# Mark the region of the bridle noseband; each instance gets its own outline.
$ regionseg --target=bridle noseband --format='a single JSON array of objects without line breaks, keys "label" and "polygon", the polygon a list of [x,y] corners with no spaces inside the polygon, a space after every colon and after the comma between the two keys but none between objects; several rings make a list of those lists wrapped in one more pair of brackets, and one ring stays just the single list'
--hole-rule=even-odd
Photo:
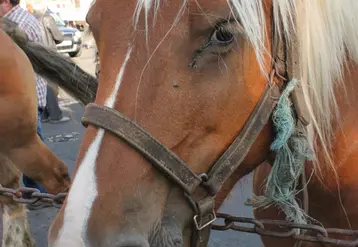
[{"label": "bridle noseband", "polygon": [[224,183],[241,163],[247,154],[259,134],[268,121],[280,94],[278,86],[275,84],[265,86],[265,90],[260,100],[243,129],[226,151],[213,166],[208,174],[197,175],[175,154],[164,146],[148,133],[134,122],[126,117],[116,110],[103,106],[91,103],[86,106],[82,122],[86,127],[90,124],[110,132],[114,135],[123,140],[147,159],[154,166],[171,180],[183,189],[187,198],[195,213],[193,219],[196,232],[204,236],[196,237],[198,243],[192,246],[203,246],[200,243],[209,236],[210,225],[217,219],[214,212],[215,204],[214,198]]},{"label": "bridle noseband", "polygon": [[[215,209],[215,195],[219,192],[223,185],[242,162],[248,153],[263,128],[267,124],[281,94],[281,90],[285,85],[286,78],[288,78],[290,73],[288,69],[290,62],[287,58],[287,51],[286,43],[283,38],[279,39],[275,35],[273,36],[272,53],[275,60],[271,70],[270,78],[258,103],[243,128],[239,134],[228,148],[214,164],[208,173],[198,175],[191,170],[188,165],[133,121],[123,115],[118,111],[107,107],[92,103],[86,106],[82,122],[84,126],[92,125],[106,130],[127,143],[150,162],[154,166],[168,177],[173,182],[182,188],[186,197],[194,212],[193,223],[194,229],[192,239],[192,247],[199,247],[207,246],[210,234],[210,226],[216,220]],[[306,109],[302,100],[302,92],[296,89],[292,98],[299,118],[303,122],[307,122],[307,114]]]}]

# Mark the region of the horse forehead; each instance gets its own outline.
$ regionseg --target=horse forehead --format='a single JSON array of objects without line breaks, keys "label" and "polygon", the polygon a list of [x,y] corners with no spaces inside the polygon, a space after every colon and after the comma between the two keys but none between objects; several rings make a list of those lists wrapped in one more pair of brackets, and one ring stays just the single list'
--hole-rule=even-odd
[{"label": "horse forehead", "polygon": [[[112,31],[111,36],[118,39],[119,35],[124,33],[127,28],[134,27],[138,25],[137,29],[143,30],[147,24],[153,21],[157,22],[157,25],[166,23],[163,19],[176,16],[183,20],[183,16],[181,14],[184,7],[189,10],[188,14],[190,17],[191,26],[197,30],[204,29],[216,23],[218,19],[226,19],[229,15],[232,9],[228,0],[172,0],[170,5],[166,4],[163,0],[141,0],[133,1],[115,0],[109,1],[97,0],[92,3],[92,5],[87,15],[87,20],[90,24],[92,30],[97,29],[97,31],[116,26],[116,28],[121,27],[120,32],[116,32],[116,36]],[[116,18],[102,18],[112,16]],[[160,14],[161,11],[165,11],[165,14]],[[170,21],[170,25],[172,25],[172,21]]]},{"label": "horse forehead", "polygon": [[224,8],[226,9],[229,7],[228,2],[230,1],[226,0],[196,0],[194,1],[189,1],[191,2],[190,6],[191,10],[197,10],[201,12],[201,13],[206,11],[215,12],[219,11]]},{"label": "horse forehead", "polygon": [[98,0],[94,0],[90,6],[92,8],[101,8],[101,11],[111,11],[115,12],[118,16],[117,20],[121,19],[123,23],[123,16],[132,15],[133,19],[139,10],[141,14],[147,11],[155,12],[163,8],[167,11],[180,12],[180,8],[185,4],[188,9],[190,9],[190,14],[198,15],[208,14],[212,13],[219,14],[219,18],[222,15],[227,15],[230,10],[229,1],[227,0],[171,0],[171,4],[167,5],[163,0],[138,0],[129,2],[125,0],[116,0],[108,1]]}]

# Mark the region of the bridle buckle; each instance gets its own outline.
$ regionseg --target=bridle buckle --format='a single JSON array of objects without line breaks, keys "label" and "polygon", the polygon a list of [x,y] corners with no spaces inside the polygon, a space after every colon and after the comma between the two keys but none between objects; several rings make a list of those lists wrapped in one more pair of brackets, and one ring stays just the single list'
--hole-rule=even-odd
[{"label": "bridle buckle", "polygon": [[201,221],[205,218],[210,217],[206,223],[198,222],[198,218],[199,216],[197,213],[193,218],[193,220],[197,230],[199,231],[209,226],[216,221],[217,218],[215,213],[213,210],[212,213],[209,214],[204,217],[201,217]]}]

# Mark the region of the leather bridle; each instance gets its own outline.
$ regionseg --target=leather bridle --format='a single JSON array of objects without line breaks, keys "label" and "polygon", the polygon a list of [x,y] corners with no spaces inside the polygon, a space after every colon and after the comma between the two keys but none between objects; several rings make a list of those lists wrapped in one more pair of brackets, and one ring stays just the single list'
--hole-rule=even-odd
[{"label": "leather bridle", "polygon": [[[293,76],[297,66],[298,59],[295,52],[289,53],[284,37],[279,38],[273,31],[272,54],[274,60],[271,72],[269,76],[269,80],[259,101],[240,133],[233,142],[221,156],[213,165],[208,173],[198,175],[191,170],[188,165],[133,121],[120,113],[119,111],[93,103],[87,104],[82,121],[85,126],[92,125],[105,130],[111,133],[128,144],[139,153],[143,156],[155,167],[164,174],[173,182],[182,188],[186,197],[194,212],[193,223],[192,247],[198,247],[207,246],[210,234],[210,226],[216,220],[215,209],[215,195],[219,192],[223,185],[242,162],[248,153],[263,128],[267,124],[281,94],[282,89],[284,88],[288,79]],[[292,98],[298,119],[301,123],[301,126],[306,126],[309,121],[301,90],[298,86],[292,93]]]}]

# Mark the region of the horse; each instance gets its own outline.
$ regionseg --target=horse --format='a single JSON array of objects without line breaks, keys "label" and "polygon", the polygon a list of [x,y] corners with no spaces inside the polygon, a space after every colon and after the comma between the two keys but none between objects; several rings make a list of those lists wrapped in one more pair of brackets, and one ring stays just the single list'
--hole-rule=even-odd
[{"label": "horse", "polygon": [[[357,57],[356,3],[352,1],[221,1],[171,1],[170,5],[158,0],[118,1],[106,1],[96,0],[86,16],[99,49],[101,75],[95,103],[87,106],[83,120],[87,127],[78,158],[74,179],[66,201],[50,228],[49,241],[51,246],[200,246],[206,246],[209,226],[215,218],[215,213],[238,179],[257,168],[255,175],[256,204],[270,209],[254,212],[257,218],[279,216],[274,206],[278,205],[291,220],[304,223],[311,217],[327,226],[338,225],[347,226],[347,218],[353,228],[357,221],[354,210],[355,195],[355,139],[356,101],[355,64]],[[308,189],[310,201],[309,218],[297,207],[296,186],[304,165],[307,176],[314,171]],[[272,172],[257,166],[267,160],[272,160]],[[259,188],[269,173],[264,197],[259,196]],[[292,244],[264,241],[267,246]],[[322,205],[323,201],[335,202],[332,206]]]},{"label": "horse", "polygon": [[[0,53],[0,71],[2,86],[0,97],[1,103],[1,135],[0,144],[1,176],[0,181],[2,185],[10,188],[17,189],[20,184],[20,171],[36,180],[40,183],[51,193],[59,193],[65,190],[70,184],[71,180],[66,165],[50,151],[37,135],[37,100],[35,88],[35,79],[31,64],[23,53],[2,30],[0,33],[1,46]],[[28,229],[27,214],[24,205],[3,197],[1,198],[3,227],[3,246],[33,246],[34,244]]]},{"label": "horse", "polygon": [[[358,38],[356,27],[358,5],[353,1],[288,0],[244,1],[174,0],[169,4],[159,0],[122,1],[118,0],[95,0],[86,17],[99,49],[100,71],[98,88],[94,103],[87,104],[83,120],[86,129],[76,164],[73,182],[63,206],[52,223],[48,236],[49,245],[54,247],[75,246],[206,246],[212,225],[220,206],[238,180],[254,170],[255,214],[257,218],[281,218],[276,210],[283,210],[285,219],[297,222],[321,221],[325,226],[347,225],[347,220],[353,228],[357,219],[354,208],[356,182],[354,178],[355,144],[356,69]],[[308,212],[299,207],[299,186],[307,188],[309,203]],[[292,246],[291,242],[263,239],[265,246]],[[300,185],[298,180],[305,175],[310,183]],[[272,164],[272,168],[262,164],[267,161]],[[328,206],[325,201],[335,203]]]},{"label": "horse", "polygon": [[[35,76],[33,68],[36,62],[30,62],[29,57],[31,53],[25,54],[27,46],[42,47],[38,44],[32,44],[28,42],[26,34],[18,28],[16,24],[6,19],[0,19],[0,80],[2,84],[0,92],[1,109],[0,146],[0,184],[7,188],[18,189],[20,185],[20,172],[32,178],[44,186],[49,193],[57,194],[66,191],[71,183],[71,179],[67,167],[46,145],[37,134],[37,100],[35,82]],[[12,200],[12,198],[1,196],[0,201],[2,210],[3,230],[2,246],[30,247],[36,245],[29,230],[26,207],[24,205]],[[81,82],[96,85],[96,80],[78,68],[71,62],[71,67],[66,67],[70,72],[60,76],[52,73],[47,78],[55,76],[58,83],[62,78],[69,87],[76,88],[72,83]],[[24,196],[26,191],[22,190],[16,192],[16,196]],[[44,62],[51,66],[45,59],[37,61],[38,65]],[[81,98],[79,90],[73,90],[77,94],[77,98]],[[48,55],[54,53],[57,57],[56,51],[49,51]],[[44,71],[42,66],[41,74],[45,74],[49,71]],[[15,36],[19,47],[14,41]],[[89,90],[87,97],[92,94]],[[77,79],[70,78],[77,75]],[[46,57],[51,60],[51,55]],[[36,53],[36,49],[30,50]]]}]

